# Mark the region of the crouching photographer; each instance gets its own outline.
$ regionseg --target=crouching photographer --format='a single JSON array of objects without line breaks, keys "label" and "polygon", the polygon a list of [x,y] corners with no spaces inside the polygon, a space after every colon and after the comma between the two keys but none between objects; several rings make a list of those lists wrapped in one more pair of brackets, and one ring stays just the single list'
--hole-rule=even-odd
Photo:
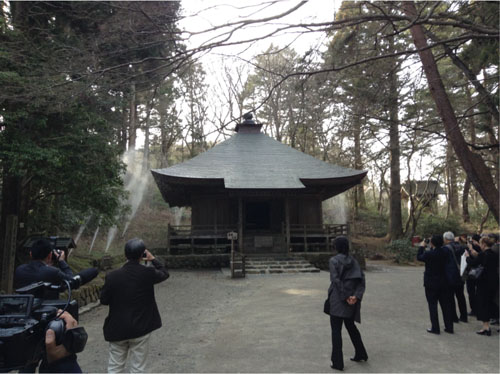
[{"label": "crouching photographer", "polygon": [[[66,260],[65,252],[54,249],[52,243],[47,239],[43,238],[34,242],[30,249],[30,256],[32,261],[27,264],[23,264],[16,268],[14,275],[14,285],[15,289],[27,286],[36,282],[48,282],[54,284],[58,284],[66,280],[71,280],[74,275]],[[57,299],[60,295],[55,291],[50,292],[44,295],[37,295],[35,296],[51,299]]]},{"label": "crouching photographer", "polygon": [[[30,248],[31,263],[18,266],[13,276],[17,294],[0,296],[0,373],[18,369],[22,372],[34,372],[41,361],[40,372],[81,372],[76,360],[76,353],[83,351],[88,337],[83,327],[77,327],[78,313],[78,302],[71,299],[71,291],[76,289],[95,278],[99,272],[94,268],[87,268],[74,276],[65,259],[65,252],[54,250],[51,242],[46,239],[38,239]],[[67,300],[59,300],[59,293],[68,290]]]},{"label": "crouching photographer", "polygon": [[30,293],[24,293],[36,288],[54,286],[49,283],[40,282],[17,290],[18,294],[8,295],[0,295],[0,372],[6,372],[14,370],[20,370],[20,372],[34,372],[41,361],[40,372],[81,372],[76,360],[76,353],[83,351],[87,340],[87,334],[82,327],[77,327],[77,320],[65,310],[70,303],[70,297],[71,293],[70,282],[67,283],[69,296],[67,302],[59,301],[59,306],[65,304],[62,309],[57,307],[56,300],[43,300]]}]

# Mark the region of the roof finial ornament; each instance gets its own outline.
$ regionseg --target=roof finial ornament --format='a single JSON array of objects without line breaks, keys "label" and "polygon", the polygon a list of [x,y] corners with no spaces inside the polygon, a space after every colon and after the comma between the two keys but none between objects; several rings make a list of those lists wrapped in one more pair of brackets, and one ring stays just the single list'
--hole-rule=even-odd
[{"label": "roof finial ornament", "polygon": [[255,125],[255,123],[253,119],[253,115],[252,112],[248,112],[243,115],[244,120],[243,124],[248,125]]}]

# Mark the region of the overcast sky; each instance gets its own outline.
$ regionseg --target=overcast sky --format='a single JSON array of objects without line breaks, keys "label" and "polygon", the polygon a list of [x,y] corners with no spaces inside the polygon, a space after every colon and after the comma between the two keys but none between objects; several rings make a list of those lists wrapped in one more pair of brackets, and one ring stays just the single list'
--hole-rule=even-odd
[{"label": "overcast sky", "polygon": [[[183,18],[180,24],[181,30],[191,32],[200,32],[215,27],[244,20],[258,20],[279,15],[300,5],[300,7],[291,13],[279,19],[255,23],[235,32],[231,39],[233,41],[240,41],[252,38],[261,38],[254,43],[216,49],[210,54],[239,55],[244,58],[249,59],[265,49],[272,43],[283,47],[290,44],[299,54],[314,46],[320,45],[324,43],[326,35],[322,32],[312,33],[304,33],[304,29],[281,32],[275,36],[264,38],[270,33],[286,25],[292,24],[325,22],[333,20],[335,11],[341,4],[341,0],[310,0],[301,5],[302,1],[294,0],[278,0],[274,1],[258,0],[233,1],[228,0],[186,0],[181,2]],[[228,27],[214,31],[191,36],[187,42],[188,47],[192,47],[219,40],[222,34],[234,28]]]}]

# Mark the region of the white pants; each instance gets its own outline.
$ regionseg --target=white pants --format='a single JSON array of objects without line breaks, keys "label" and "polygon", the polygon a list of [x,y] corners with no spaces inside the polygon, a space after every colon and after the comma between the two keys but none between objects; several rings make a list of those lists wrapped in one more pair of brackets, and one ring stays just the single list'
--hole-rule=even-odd
[{"label": "white pants", "polygon": [[137,338],[120,341],[110,342],[109,345],[109,350],[108,373],[124,373],[128,355],[129,358],[130,368],[130,373],[142,373],[146,372],[146,361],[149,348],[149,340],[151,333]]}]

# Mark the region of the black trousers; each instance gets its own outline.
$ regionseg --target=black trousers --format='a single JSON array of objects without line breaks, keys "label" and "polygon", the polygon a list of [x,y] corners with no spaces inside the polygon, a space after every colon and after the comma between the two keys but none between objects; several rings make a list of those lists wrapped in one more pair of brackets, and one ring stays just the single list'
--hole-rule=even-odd
[{"label": "black trousers", "polygon": [[[451,299],[452,307],[452,318],[454,321],[458,320],[456,309],[456,305],[457,303],[460,315],[460,319],[467,322],[467,309],[466,302],[464,294],[464,283],[460,284],[452,288],[452,295]],[[456,297],[456,302],[454,301]]]},{"label": "black trousers", "polygon": [[453,295],[450,289],[446,288],[447,289],[437,288],[425,287],[425,292],[428,304],[429,311],[431,323],[431,328],[435,331],[440,331],[439,321],[438,314],[438,301],[442,311],[445,328],[449,331],[453,331],[452,306],[451,299]]},{"label": "black trousers", "polygon": [[469,303],[470,308],[473,315],[476,315],[476,293],[477,289],[476,280],[471,278],[467,278],[466,282],[466,286],[468,295]]},{"label": "black trousers", "polygon": [[356,326],[353,318],[346,318],[330,316],[330,320],[332,335],[332,348],[331,361],[336,368],[344,368],[342,345],[342,336],[341,332],[343,323],[344,323],[355,349],[355,356],[367,356],[367,353],[362,341],[360,333]]}]

